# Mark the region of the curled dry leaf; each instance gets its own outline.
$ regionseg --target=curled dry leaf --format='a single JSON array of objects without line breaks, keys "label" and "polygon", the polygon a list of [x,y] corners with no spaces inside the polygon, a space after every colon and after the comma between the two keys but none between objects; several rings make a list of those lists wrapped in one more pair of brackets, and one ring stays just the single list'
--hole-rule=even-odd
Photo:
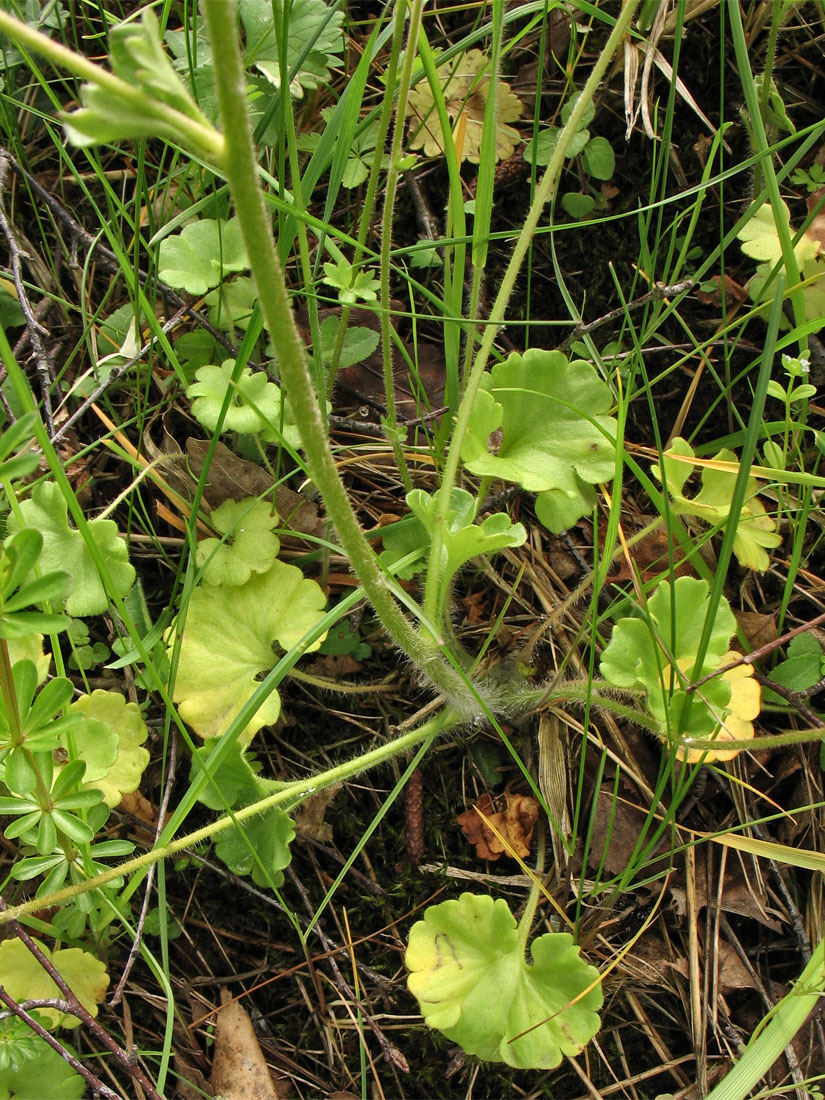
[{"label": "curled dry leaf", "polygon": [[215,1041],[215,1054],[210,1082],[214,1094],[223,1096],[227,1100],[278,1100],[278,1094],[248,1015],[238,1002],[231,999],[228,991],[222,990],[222,1006],[218,1013]]},{"label": "curled dry leaf", "polygon": [[474,845],[479,858],[492,861],[496,860],[505,852],[512,857],[526,858],[529,853],[530,843],[539,812],[539,803],[533,797],[506,793],[495,800],[485,792],[472,808],[459,815],[457,820],[469,842]]},{"label": "curled dry leaf", "polygon": [[340,790],[343,784],[337,783],[315,793],[304,800],[295,811],[293,818],[297,836],[317,841],[323,843],[330,843],[333,839],[333,832],[332,827],[325,819],[325,813],[331,801]]}]

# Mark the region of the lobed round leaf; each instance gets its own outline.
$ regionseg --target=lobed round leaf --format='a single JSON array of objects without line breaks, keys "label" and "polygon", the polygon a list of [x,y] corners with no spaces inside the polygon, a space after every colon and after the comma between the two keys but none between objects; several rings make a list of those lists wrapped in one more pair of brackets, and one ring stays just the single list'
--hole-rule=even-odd
[{"label": "lobed round leaf", "polygon": [[599,1030],[603,996],[597,969],[583,961],[569,933],[549,933],[536,938],[531,945],[532,963],[527,963],[516,922],[504,900],[465,893],[460,898],[430,907],[411,930],[406,955],[409,989],[416,996],[427,1025],[437,1028],[467,1053],[485,1060],[502,1062],[518,1068],[549,1069],[558,1065],[564,1056],[577,1055]]}]

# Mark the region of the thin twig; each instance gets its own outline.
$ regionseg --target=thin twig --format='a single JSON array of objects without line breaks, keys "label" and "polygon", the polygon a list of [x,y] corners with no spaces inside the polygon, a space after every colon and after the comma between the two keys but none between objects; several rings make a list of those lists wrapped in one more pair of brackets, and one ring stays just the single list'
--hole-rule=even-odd
[{"label": "thin twig", "polygon": [[29,300],[23,276],[22,261],[30,259],[29,254],[19,243],[5,211],[5,195],[8,170],[12,159],[0,147],[0,226],[9,246],[12,275],[19,303],[26,319],[27,327],[37,372],[39,377],[44,416],[49,432],[54,432],[53,417],[50,392],[52,381],[51,365],[44,343],[44,337],[48,337],[48,331],[40,322]]},{"label": "thin twig", "polygon": [[[751,664],[774,651],[798,635],[825,623],[825,612],[812,620],[789,631],[779,638],[767,643],[747,654],[741,655],[730,662],[688,685],[685,690],[690,694],[695,691],[706,682],[746,663]],[[819,722],[815,724],[823,724]]]},{"label": "thin twig", "polygon": [[[313,931],[318,935],[327,954],[327,959],[336,985],[344,997],[356,1004],[379,1044],[386,1060],[394,1067],[405,1073],[409,1073],[409,1066],[400,1050],[388,1040],[344,978],[330,949],[332,943],[326,935],[318,919],[313,926]],[[298,891],[311,918],[314,918],[314,911],[306,890],[290,867],[287,873]]]},{"label": "thin twig", "polygon": [[[6,991],[4,987],[0,986],[0,1001],[8,1007],[11,1013],[23,1022],[40,1038],[46,1043],[91,1086],[95,1093],[107,1100],[123,1100],[123,1098],[108,1087],[90,1070],[86,1067],[67,1049],[22,1006],[15,1001]],[[50,1007],[60,1007],[61,1011],[75,1011],[65,1002],[55,1000],[46,1002],[26,1002],[33,1005],[46,1004]]]},{"label": "thin twig", "polygon": [[680,294],[693,288],[695,284],[693,279],[689,278],[672,285],[666,285],[658,281],[651,290],[638,298],[605,314],[591,322],[587,323],[579,321],[558,347],[558,350],[565,350],[576,340],[587,334],[616,319],[625,316],[628,311],[641,307],[651,301],[658,301]]},{"label": "thin twig", "polygon": [[[151,900],[153,882],[157,865],[152,863],[147,874],[143,901],[136,928],[135,937],[120,979],[109,1003],[109,1007],[113,1008],[119,1005],[126,983],[139,954],[144,926]],[[177,752],[178,740],[176,735],[171,738],[168,771],[162,799],[158,814],[158,819],[155,831],[155,843],[157,843],[166,821],[167,811],[177,767]]]},{"label": "thin twig", "polygon": [[[142,1068],[130,1056],[106,1031],[101,1025],[82,1004],[52,962],[18,921],[9,921],[11,929],[25,945],[65,997],[71,1013],[83,1022],[99,1042],[109,1050],[140,1087],[143,1088],[150,1100],[163,1100]],[[5,910],[8,906],[4,898],[0,897],[0,909]]]}]

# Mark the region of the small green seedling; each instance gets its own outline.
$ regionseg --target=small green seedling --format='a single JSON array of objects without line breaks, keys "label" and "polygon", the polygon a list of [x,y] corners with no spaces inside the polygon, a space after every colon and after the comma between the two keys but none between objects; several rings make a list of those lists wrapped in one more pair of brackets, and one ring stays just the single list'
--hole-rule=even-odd
[{"label": "small green seedling", "polygon": [[811,193],[816,192],[825,185],[825,165],[815,162],[808,169],[798,168],[791,174],[790,180],[794,185],[804,187]]},{"label": "small green seedling", "polygon": [[[477,500],[465,489],[453,488],[443,536],[438,608],[438,619],[442,619],[449,595],[452,581],[459,569],[468,561],[483,554],[492,554],[507,547],[522,546],[528,534],[522,524],[513,524],[506,512],[489,516],[479,525],[474,523],[478,505]],[[408,493],[405,499],[416,521],[401,523],[387,530],[383,538],[385,549],[380,558],[389,568],[415,551],[421,551],[419,561],[411,564],[403,571],[408,575],[422,567],[425,547],[429,546],[439,519],[441,490],[432,495],[418,488]]]},{"label": "small green seedling", "polygon": [[71,652],[68,659],[69,667],[79,671],[87,671],[103,663],[110,655],[109,647],[104,643],[99,641],[92,643],[90,637],[88,625],[81,619],[70,619],[67,631],[67,638],[71,646]]},{"label": "small green seedling", "polygon": [[[277,888],[283,881],[283,870],[289,865],[291,858],[290,846],[295,834],[293,821],[284,810],[275,806],[245,822],[243,829],[225,830],[216,840],[215,853],[236,875],[250,875],[257,885]],[[192,769],[193,781],[201,770],[213,772],[213,786],[200,795],[199,800],[213,810],[239,809],[252,804],[283,788],[284,784],[259,776],[260,764],[235,742],[222,752],[220,746],[206,745],[196,751]],[[221,751],[219,768],[209,768],[209,759],[213,751]]]},{"label": "small green seedling", "polygon": [[409,971],[408,986],[418,1001],[426,1023],[460,1045],[465,1052],[485,1060],[525,1069],[553,1069],[566,1056],[576,1056],[599,1030],[603,996],[597,968],[584,963],[570,933],[550,933],[539,936],[530,943],[531,963],[525,958],[533,908],[529,905],[519,927],[504,899],[466,893],[459,898],[427,908],[424,918],[411,928],[405,959]]},{"label": "small green seedling", "polygon": [[[595,107],[590,102],[581,119],[578,130],[567,149],[566,157],[571,160],[577,157],[584,176],[601,181],[612,179],[615,169],[615,154],[608,140],[599,136],[591,136],[588,127],[595,116]],[[563,128],[554,126],[542,130],[525,145],[524,158],[528,164],[545,167],[549,164]],[[598,208],[602,198],[598,191],[592,193],[568,192],[563,194],[561,200],[562,206],[571,217],[578,219],[586,218]],[[579,92],[564,104],[561,115],[563,125],[567,123],[580,97]]]},{"label": "small green seedling", "polygon": [[[380,339],[378,331],[362,326],[348,326],[345,333],[338,365],[339,369],[344,369],[367,359],[377,348]],[[324,318],[320,326],[322,360],[327,367],[331,365],[338,333],[341,321],[339,317],[332,315]]]},{"label": "small green seedling", "polygon": [[[805,401],[814,396],[817,392],[816,387],[807,381],[810,374],[810,360],[806,357],[794,357],[782,354],[782,364],[789,380],[788,386],[783,386],[778,380],[772,379],[768,382],[767,394],[784,402],[789,410],[791,405]],[[797,379],[805,380],[796,384]]]},{"label": "small green seedling", "polygon": [[710,608],[708,583],[697,578],[679,577],[672,586],[666,580],[659,584],[643,613],[617,621],[611,639],[601,658],[601,673],[607,681],[617,687],[642,694],[648,713],[656,720],[661,735],[678,757],[690,763],[732,759],[740,749],[690,747],[691,741],[743,741],[754,737],[753,720],[760,711],[760,685],[752,679],[753,667],[744,663],[707,681],[690,693],[687,687],[732,661],[738,655],[729,651],[729,643],[738,625],[727,601],[723,596],[714,612],[712,629],[701,665],[697,665],[697,656]]},{"label": "small green seedling", "polygon": [[[46,1095],[52,1100],[80,1100],[86,1090],[86,1082],[47,1041],[34,1033],[25,1022],[11,1016],[0,1022],[0,1095],[18,1100],[42,1100]],[[76,1053],[70,1045],[62,1042],[63,1047],[76,1057]],[[37,1010],[32,1010],[32,1015],[39,1023],[43,1023]]]},{"label": "small green seedling", "polygon": [[378,279],[368,271],[360,270],[339,254],[334,262],[325,262],[323,266],[325,274],[322,282],[339,290],[339,299],[342,305],[354,305],[358,302],[376,302],[380,286]]}]

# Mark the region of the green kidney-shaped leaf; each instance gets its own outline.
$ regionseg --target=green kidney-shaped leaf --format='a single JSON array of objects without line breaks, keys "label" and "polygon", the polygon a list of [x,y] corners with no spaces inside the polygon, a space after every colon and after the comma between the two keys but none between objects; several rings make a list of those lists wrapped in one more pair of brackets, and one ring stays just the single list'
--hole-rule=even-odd
[{"label": "green kidney-shaped leaf", "polygon": [[[304,578],[299,569],[276,560],[266,573],[253,574],[246,584],[233,588],[201,585],[192,592],[183,635],[173,698],[180,706],[181,717],[203,738],[221,735],[258,687],[258,676],[269,671],[277,661],[274,642],[287,650],[321,619],[326,598],[316,582]],[[275,723],[280,711],[280,699],[273,690],[244,730],[243,739],[249,741],[263,725]],[[309,649],[318,649],[320,637]]]},{"label": "green kidney-shaped leaf", "polygon": [[[825,673],[825,655],[821,644],[813,634],[803,633],[793,638],[788,646],[786,659],[778,663],[770,674],[770,678],[775,682],[795,692],[805,692],[819,683]],[[770,691],[765,697],[766,703],[786,702]]]},{"label": "green kidney-shaped leaf", "polygon": [[160,244],[159,277],[175,289],[184,289],[194,295],[203,295],[217,285],[229,273],[245,270],[249,265],[239,223],[235,217],[225,222],[213,219],[203,219],[191,222],[180,233],[164,238]]},{"label": "green kidney-shaped leaf", "polygon": [[[346,328],[338,366],[343,369],[354,365],[368,358],[375,350],[379,342],[379,333],[375,330],[360,326]],[[325,364],[331,362],[341,319],[332,314],[323,320],[320,327],[322,358]]]},{"label": "green kidney-shaped leaf", "polygon": [[239,586],[247,582],[252,574],[266,572],[276,559],[279,548],[279,540],[273,529],[278,523],[278,515],[267,502],[248,498],[241,501],[225,500],[211,515],[211,523],[225,538],[207,538],[198,543],[195,556],[198,566],[203,568],[203,581],[211,585]]},{"label": "green kidney-shaped leaf", "polygon": [[[62,998],[58,987],[21,940],[15,938],[0,942],[0,983],[15,1000]],[[57,950],[52,954],[47,946],[40,943],[40,947],[83,1005],[92,1016],[97,1017],[97,1005],[103,1000],[109,981],[104,963],[91,953],[78,948]],[[39,1012],[50,1029],[60,1026],[70,1028],[78,1027],[81,1021],[76,1017],[52,1008],[38,1008]]]},{"label": "green kidney-shaped leaf", "polygon": [[[496,364],[484,380],[484,389],[478,394],[460,456],[474,474],[514,481],[531,491],[560,493],[567,499],[565,523],[550,530],[563,530],[578,507],[577,519],[588,512],[592,505],[592,485],[613,477],[615,460],[616,420],[608,414],[612,404],[612,393],[590,364],[583,361],[568,362],[563,353],[531,349],[523,354],[512,353],[504,362]],[[500,427],[502,440],[496,454],[488,450],[488,437]]]},{"label": "green kidney-shaped leaf", "polygon": [[90,694],[81,695],[70,707],[72,714],[82,716],[83,720],[73,731],[78,755],[87,765],[83,780],[84,788],[102,791],[105,803],[110,807],[118,806],[124,794],[136,791],[143,773],[149,762],[150,754],[143,746],[149,734],[138,704],[128,701],[118,692],[97,689]]},{"label": "green kidney-shaped leaf", "polygon": [[565,1055],[577,1055],[600,1028],[599,1011],[603,998],[598,971],[583,961],[569,933],[549,933],[536,938],[531,945],[532,964],[527,962],[514,917],[504,900],[464,893],[461,898],[430,907],[411,930],[406,955],[409,988],[417,998],[426,1022],[460,1045],[465,1052],[485,1060],[502,1062],[518,1068],[547,1069],[557,1066]]},{"label": "green kidney-shaped leaf", "polygon": [[[39,566],[44,573],[60,570],[68,572],[71,581],[65,605],[67,613],[72,616],[99,615],[108,609],[108,599],[96,565],[81,533],[69,526],[67,504],[57,484],[50,482],[41,482],[33,488],[31,498],[20,503],[20,509],[25,525],[38,531],[43,536],[43,546],[39,559]],[[117,594],[124,596],[133,585],[136,569],[129,563],[126,543],[118,534],[116,522],[110,520],[94,519],[88,522],[88,531],[104,561]],[[8,519],[8,529],[12,537],[19,527],[16,517],[11,514]]]},{"label": "green kidney-shaped leaf", "polygon": [[583,153],[583,161],[586,172],[595,179],[608,180],[612,178],[615,170],[615,155],[610,143],[606,138],[597,136],[592,138],[588,143]]}]

